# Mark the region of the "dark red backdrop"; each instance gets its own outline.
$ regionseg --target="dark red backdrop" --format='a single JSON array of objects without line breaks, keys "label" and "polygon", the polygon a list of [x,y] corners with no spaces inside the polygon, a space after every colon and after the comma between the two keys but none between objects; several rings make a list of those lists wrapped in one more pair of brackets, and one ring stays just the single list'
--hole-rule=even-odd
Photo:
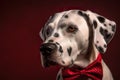
[{"label": "dark red backdrop", "polygon": [[35,1],[28,0],[26,1],[22,0],[18,1],[10,0],[9,1],[3,0],[4,1],[0,1],[0,80],[55,80],[56,72],[57,74],[57,68],[52,67],[52,68],[47,69],[43,69],[41,66],[40,58],[39,49],[41,42],[41,40],[39,36],[39,32],[41,28],[44,24],[49,16],[56,12],[71,9],[77,9],[86,10],[88,9],[100,14],[112,20],[116,21],[117,25],[117,31],[115,36],[109,45],[106,54],[104,55],[104,59],[107,64],[111,70],[115,79],[116,80],[120,80],[120,53],[120,41],[119,43],[120,37],[120,27],[119,29],[120,21],[119,22],[120,15],[119,2],[116,0],[89,0],[70,0],[63,0],[65,1],[59,0],[51,0],[45,1],[47,0]]}]

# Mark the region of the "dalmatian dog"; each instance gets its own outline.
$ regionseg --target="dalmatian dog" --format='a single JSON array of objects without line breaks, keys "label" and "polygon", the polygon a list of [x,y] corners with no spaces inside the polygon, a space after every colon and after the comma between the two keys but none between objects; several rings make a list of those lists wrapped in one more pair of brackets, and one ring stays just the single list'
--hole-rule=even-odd
[{"label": "dalmatian dog", "polygon": [[50,17],[43,28],[42,28],[40,32],[40,36],[43,41],[40,48],[41,55],[41,59],[43,67],[48,67],[52,65],[57,65],[61,66],[61,68],[58,73],[57,76],[56,80],[113,80],[112,74],[107,66],[104,62],[102,58],[101,54],[106,52],[108,42],[109,43],[110,42],[114,35],[116,30],[116,24],[114,21],[110,21],[110,20],[89,10],[85,11],[79,10],[67,10],[69,11],[65,11],[57,13]]}]

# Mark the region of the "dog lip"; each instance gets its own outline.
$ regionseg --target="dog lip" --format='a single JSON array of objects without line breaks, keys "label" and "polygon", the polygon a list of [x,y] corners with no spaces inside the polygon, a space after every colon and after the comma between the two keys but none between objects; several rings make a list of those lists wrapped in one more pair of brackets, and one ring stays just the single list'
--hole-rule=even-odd
[{"label": "dog lip", "polygon": [[53,61],[49,61],[49,64],[52,65],[57,65],[57,63]]}]

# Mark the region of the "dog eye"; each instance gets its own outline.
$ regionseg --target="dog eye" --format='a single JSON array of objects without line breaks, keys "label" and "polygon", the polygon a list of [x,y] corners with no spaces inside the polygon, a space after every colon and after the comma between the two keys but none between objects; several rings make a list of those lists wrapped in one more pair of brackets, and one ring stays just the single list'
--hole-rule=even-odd
[{"label": "dog eye", "polygon": [[79,29],[75,28],[77,27],[73,25],[69,25],[67,29],[67,32],[72,33],[77,31]]}]

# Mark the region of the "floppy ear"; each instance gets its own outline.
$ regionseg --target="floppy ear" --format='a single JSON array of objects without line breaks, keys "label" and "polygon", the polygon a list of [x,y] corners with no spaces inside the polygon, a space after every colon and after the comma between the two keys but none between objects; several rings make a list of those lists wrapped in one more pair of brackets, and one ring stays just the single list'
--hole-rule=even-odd
[{"label": "floppy ear", "polygon": [[42,27],[39,33],[40,38],[44,41],[44,36],[43,29]]},{"label": "floppy ear", "polygon": [[50,23],[53,17],[54,16],[50,16],[46,23],[45,23],[44,27],[42,27],[39,33],[39,35],[43,41],[46,39],[46,35],[48,31],[46,33],[45,30],[46,30],[48,26],[47,27],[48,23]]},{"label": "floppy ear", "polygon": [[105,53],[105,52],[107,48],[107,44],[110,42],[114,35],[116,30],[116,23],[113,21],[111,21],[104,17],[90,11],[86,11],[85,13],[89,16],[90,20],[93,25],[94,29],[93,27],[94,31],[94,43],[96,47],[100,53]]}]

